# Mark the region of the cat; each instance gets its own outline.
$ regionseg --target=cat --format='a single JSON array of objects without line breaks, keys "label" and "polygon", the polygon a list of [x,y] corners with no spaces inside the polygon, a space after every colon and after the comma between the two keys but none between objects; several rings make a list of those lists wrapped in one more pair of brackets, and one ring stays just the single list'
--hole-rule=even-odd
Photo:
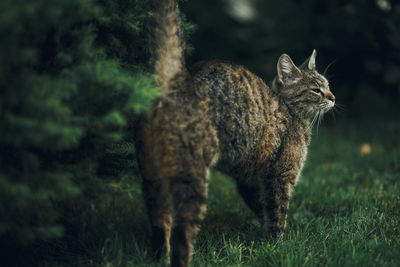
[{"label": "cat", "polygon": [[284,230],[291,192],[298,180],[306,159],[311,133],[312,122],[335,105],[335,97],[330,90],[328,80],[317,72],[315,63],[316,51],[298,68],[287,54],[281,54],[277,64],[277,75],[269,86],[260,78],[241,65],[217,61],[201,62],[187,69],[184,56],[185,46],[176,0],[155,0],[153,9],[154,27],[154,73],[162,92],[152,111],[141,119],[136,138],[139,164],[143,178],[143,192],[152,229],[151,247],[156,258],[171,252],[171,266],[188,266],[198,230],[206,210],[208,170],[213,167],[233,177],[244,200],[265,225],[267,232],[274,236]]}]

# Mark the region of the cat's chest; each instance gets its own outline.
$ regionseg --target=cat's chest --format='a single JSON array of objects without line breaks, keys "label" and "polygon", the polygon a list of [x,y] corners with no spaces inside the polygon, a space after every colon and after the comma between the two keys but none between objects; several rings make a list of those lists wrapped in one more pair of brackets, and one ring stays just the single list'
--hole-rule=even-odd
[{"label": "cat's chest", "polygon": [[295,121],[288,115],[283,112],[281,116],[275,116],[275,121],[271,127],[267,124],[264,130],[264,132],[260,141],[257,157],[261,162],[267,162],[270,164],[280,160],[282,153],[286,154],[286,157],[291,159],[296,165],[303,165],[307,155],[307,152],[310,139],[310,135],[308,127],[302,123]]},{"label": "cat's chest", "polygon": [[288,142],[287,146],[288,153],[292,155],[292,160],[293,160],[292,164],[295,166],[298,171],[294,181],[294,185],[295,183],[296,185],[299,180],[302,170],[305,164],[308,152],[308,149],[310,141],[310,137],[311,133],[310,134],[308,127],[307,129],[301,128],[290,136],[291,140]]}]

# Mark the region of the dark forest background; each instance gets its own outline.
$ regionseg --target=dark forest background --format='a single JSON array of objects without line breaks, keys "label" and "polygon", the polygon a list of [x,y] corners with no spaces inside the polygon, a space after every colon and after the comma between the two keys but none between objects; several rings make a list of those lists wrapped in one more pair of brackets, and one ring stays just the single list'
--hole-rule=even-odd
[{"label": "dark forest background", "polygon": [[[103,256],[110,237],[123,236],[130,240],[145,240],[148,235],[145,218],[136,215],[144,214],[140,194],[140,180],[137,176],[133,134],[138,116],[148,111],[159,93],[147,66],[151,49],[148,45],[149,1],[137,0],[77,0],[39,1],[1,0],[0,5],[0,240],[1,264],[29,266],[50,258],[68,264],[73,256],[99,250]],[[288,0],[275,1],[247,0],[189,0],[180,2],[189,44],[187,61],[189,65],[199,60],[222,59],[245,65],[269,82],[276,74],[276,62],[281,53],[288,53],[297,65],[301,64],[315,48],[317,52],[317,67],[321,73],[328,67],[327,74],[338,103],[344,107],[335,120],[360,121],[372,120],[368,129],[374,130],[373,120],[390,119],[395,123],[400,112],[400,3],[388,0],[354,0],[350,1]]]},{"label": "dark forest background", "polygon": [[396,1],[374,0],[334,1],[300,0],[267,1],[257,0],[235,0],[219,1],[205,0],[203,1],[187,1],[182,5],[185,13],[196,26],[196,30],[190,40],[195,48],[189,59],[191,63],[207,59],[222,59],[243,64],[267,81],[271,81],[276,74],[276,63],[281,53],[288,53],[298,66],[311,54],[313,48],[317,49],[317,68],[322,74],[328,66],[327,75],[330,81],[332,90],[337,96],[337,102],[346,106],[346,116],[380,116],[388,111],[389,102],[400,100],[400,6]]}]

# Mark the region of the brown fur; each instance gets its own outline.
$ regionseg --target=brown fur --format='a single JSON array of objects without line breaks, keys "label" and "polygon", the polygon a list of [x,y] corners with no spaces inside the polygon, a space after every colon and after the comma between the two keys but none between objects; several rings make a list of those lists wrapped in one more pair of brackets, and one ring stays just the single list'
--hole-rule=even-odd
[{"label": "brown fur", "polygon": [[188,266],[198,229],[206,209],[207,177],[210,167],[214,166],[234,178],[246,203],[264,223],[271,234],[275,235],[284,229],[291,191],[298,180],[306,158],[311,129],[310,121],[332,107],[335,99],[329,88],[327,80],[315,70],[315,53],[298,69],[286,54],[280,57],[277,68],[278,74],[272,84],[272,89],[261,79],[242,66],[216,61],[198,63],[189,72],[185,67],[183,54],[184,46],[175,0],[156,1],[154,15],[156,23],[155,38],[155,74],[164,93],[155,104],[151,113],[142,119],[137,138],[137,145],[143,178],[143,191],[152,227],[152,250],[157,258],[170,251],[170,238],[172,247],[171,262],[172,266]]}]

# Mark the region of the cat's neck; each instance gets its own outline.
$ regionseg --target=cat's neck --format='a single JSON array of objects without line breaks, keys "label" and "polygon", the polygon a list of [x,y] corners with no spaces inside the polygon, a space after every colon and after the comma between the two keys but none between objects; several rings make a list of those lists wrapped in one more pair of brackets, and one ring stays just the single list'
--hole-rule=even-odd
[{"label": "cat's neck", "polygon": [[270,85],[270,89],[271,88],[274,95],[279,98],[281,103],[283,103],[286,107],[291,117],[296,120],[308,126],[310,125],[311,120],[314,115],[312,111],[311,113],[310,107],[308,107],[300,106],[296,100],[297,99],[293,99],[292,102],[279,92],[277,84],[276,78],[275,78]]},{"label": "cat's neck", "polygon": [[311,131],[311,117],[309,116],[307,111],[297,107],[298,106],[292,105],[291,105],[285,101],[285,99],[280,95],[278,95],[281,101],[286,107],[287,111],[292,119],[293,123],[298,125],[302,125],[303,128],[308,130]]}]

